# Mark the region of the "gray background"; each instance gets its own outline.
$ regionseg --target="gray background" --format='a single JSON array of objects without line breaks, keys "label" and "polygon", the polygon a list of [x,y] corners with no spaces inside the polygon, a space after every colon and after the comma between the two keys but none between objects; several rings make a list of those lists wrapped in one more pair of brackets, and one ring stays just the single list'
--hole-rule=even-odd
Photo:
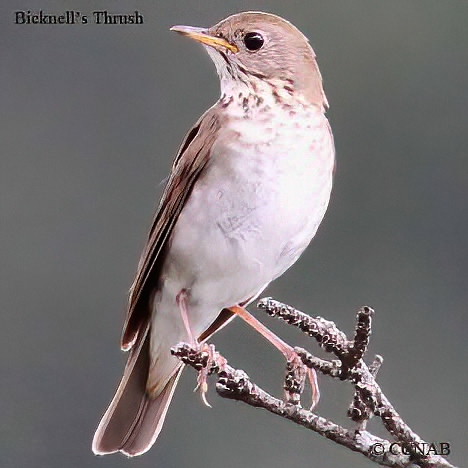
[{"label": "gray background", "polygon": [[[464,1],[407,0],[239,1],[31,1],[2,1],[0,16],[0,133],[1,305],[0,350],[0,467],[136,467],[287,467],[373,466],[362,457],[263,411],[219,399],[211,388],[212,410],[206,409],[194,393],[195,373],[185,372],[162,433],[152,451],[133,461],[120,456],[93,457],[90,448],[93,432],[118,383],[125,359],[118,346],[128,289],[173,156],[186,130],[218,96],[218,82],[212,64],[199,46],[168,31],[171,24],[210,25],[229,14],[250,8],[270,11],[288,18],[309,37],[319,59],[331,108],[328,114],[335,134],[338,165],[329,212],[312,245],[297,264],[266,292],[307,311],[333,319],[347,332],[352,330],[355,310],[364,303],[377,309],[371,351],[386,357],[378,382],[410,425],[430,442],[451,442],[453,462],[461,465],[468,456],[466,440],[467,403],[468,201],[467,115],[468,61],[468,4]],[[235,322],[213,340],[233,365],[245,369],[258,383],[280,395],[283,359],[244,324]],[[117,12],[140,10],[146,19],[143,26],[14,26],[12,11],[19,8],[58,13],[70,8],[90,14],[96,8]],[[351,392],[349,385],[322,378],[320,413],[343,423]],[[315,344],[271,319],[257,315],[290,341],[317,350]],[[370,426],[382,434],[378,421]]]}]

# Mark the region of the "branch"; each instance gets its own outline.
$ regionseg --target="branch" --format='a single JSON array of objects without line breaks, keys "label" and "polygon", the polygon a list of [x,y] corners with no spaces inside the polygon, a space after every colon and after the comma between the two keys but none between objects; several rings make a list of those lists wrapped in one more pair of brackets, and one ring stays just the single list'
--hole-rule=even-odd
[{"label": "branch", "polygon": [[[270,298],[264,298],[257,305],[271,316],[279,318],[314,338],[323,349],[337,358],[329,361],[314,356],[302,348],[295,348],[296,353],[305,367],[337,379],[349,381],[355,388],[353,400],[348,410],[348,415],[355,423],[355,428],[348,429],[299,406],[307,371],[303,367],[288,362],[284,388],[291,396],[287,402],[274,397],[252,382],[244,371],[232,368],[224,357],[217,352],[212,345],[202,345],[195,349],[182,342],[170,351],[183,362],[198,371],[203,370],[203,375],[218,374],[216,390],[220,397],[241,401],[251,406],[261,408],[311,430],[335,442],[363,455],[370,460],[383,466],[396,467],[418,466],[422,468],[454,467],[439,454],[449,454],[449,446],[425,443],[403,420],[386,397],[374,379],[384,359],[377,355],[371,366],[367,367],[362,358],[367,352],[371,330],[371,323],[374,312],[370,307],[362,307],[358,312],[353,340],[348,340],[345,334],[332,322],[319,317],[310,316]],[[387,439],[377,437],[366,430],[367,421],[374,416],[379,417],[392,438]]]}]

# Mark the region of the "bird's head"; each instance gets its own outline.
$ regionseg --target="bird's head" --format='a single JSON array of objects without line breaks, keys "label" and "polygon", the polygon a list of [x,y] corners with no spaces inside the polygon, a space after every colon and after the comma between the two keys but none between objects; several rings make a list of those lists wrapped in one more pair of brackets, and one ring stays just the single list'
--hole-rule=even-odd
[{"label": "bird's head", "polygon": [[315,58],[315,54],[306,37],[289,22],[275,15],[261,12],[244,12],[230,16],[208,29],[183,26],[175,26],[170,28],[203,44],[214,62],[221,81],[221,89],[224,94],[233,94],[240,86],[247,86],[255,90],[260,85],[271,88],[280,99],[289,96],[304,99],[309,103],[324,107],[328,104],[323,90],[321,75]]}]

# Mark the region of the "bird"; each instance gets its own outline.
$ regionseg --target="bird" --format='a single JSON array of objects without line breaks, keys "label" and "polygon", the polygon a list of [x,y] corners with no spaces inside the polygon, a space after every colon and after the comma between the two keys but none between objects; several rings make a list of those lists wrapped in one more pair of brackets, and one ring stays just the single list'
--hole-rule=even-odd
[{"label": "bird", "polygon": [[172,30],[201,44],[214,62],[219,79],[221,92],[218,101],[200,117],[184,138],[175,158],[129,293],[128,308],[120,347],[129,353],[122,380],[94,435],[92,451],[99,455],[120,452],[130,457],[143,454],[153,445],[159,434],[184,365],[170,353],[170,348],[180,342],[188,342],[199,346],[236,316],[240,316],[282,349],[283,343],[246,311],[245,307],[259,296],[266,287],[295,263],[315,235],[329,205],[335,164],[335,152],[332,132],[326,114],[328,105],[314,51],[305,35],[287,20],[270,13],[248,11],[231,15],[209,28],[174,26]]}]

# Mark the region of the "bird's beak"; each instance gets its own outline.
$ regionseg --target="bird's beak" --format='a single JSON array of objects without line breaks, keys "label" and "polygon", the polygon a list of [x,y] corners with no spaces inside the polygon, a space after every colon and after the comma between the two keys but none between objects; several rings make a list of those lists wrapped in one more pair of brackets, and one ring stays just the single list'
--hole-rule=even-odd
[{"label": "bird's beak", "polygon": [[206,29],[194,27],[186,26],[173,26],[169,30],[177,32],[190,38],[201,43],[212,47],[218,50],[226,49],[236,54],[239,50],[235,44],[232,44],[223,38],[214,36],[209,33]]}]

